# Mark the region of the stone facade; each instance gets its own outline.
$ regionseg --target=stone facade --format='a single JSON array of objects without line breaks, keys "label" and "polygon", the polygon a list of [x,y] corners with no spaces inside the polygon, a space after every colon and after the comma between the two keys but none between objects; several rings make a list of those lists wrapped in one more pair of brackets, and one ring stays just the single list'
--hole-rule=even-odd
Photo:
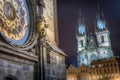
[{"label": "stone facade", "polygon": [[34,76],[33,77],[34,73],[33,74],[34,70],[34,63],[30,64],[17,62],[4,59],[0,59],[0,73],[1,71],[0,75],[0,79],[2,80],[9,76],[15,76],[12,78],[16,77],[16,79],[23,80],[33,80]]},{"label": "stone facade", "polygon": [[57,12],[56,0],[44,0],[45,8],[43,8],[43,16],[45,17],[46,21],[47,25],[48,23],[48,28],[46,29],[47,33],[47,37],[46,37],[49,42],[51,42],[51,43],[56,45],[57,44],[58,46],[58,38],[57,40],[58,36],[58,30],[57,26],[58,28],[57,23],[57,14],[56,10]]},{"label": "stone facade", "polygon": [[66,71],[66,80],[119,80],[120,78],[120,58],[116,57],[114,57],[114,54],[111,48],[110,35],[110,33],[108,29],[107,28],[106,22],[104,17],[101,13],[100,10],[97,16],[96,17],[95,28],[95,32],[94,36],[93,34],[88,33],[88,29],[85,24],[84,20],[82,18],[81,13],[78,22],[78,27],[77,38],[76,36],[78,43],[78,48],[77,53],[78,53],[77,57],[77,61],[78,67],[75,67],[71,65]]},{"label": "stone facade", "polygon": [[[3,79],[12,80],[34,80],[35,68],[35,66],[38,60],[37,51],[36,53],[37,41],[38,35],[36,34],[37,32],[36,27],[34,27],[35,23],[34,24],[35,19],[35,15],[33,11],[35,9],[33,8],[34,6],[30,3],[34,0],[30,0],[28,4],[28,0],[17,0],[15,3],[14,0],[7,0],[5,1],[1,0],[0,3],[1,4],[0,7],[1,12],[0,13],[0,19],[2,20],[0,23],[0,80],[5,80]],[[35,2],[32,3],[35,4]],[[23,11],[24,13],[21,12]],[[22,18],[22,22],[21,20]],[[7,14],[8,13],[10,14]],[[13,14],[15,15],[12,15]],[[14,19],[11,19],[12,18]],[[25,18],[27,19],[24,19]],[[23,28],[25,29],[22,29]]]},{"label": "stone facade", "polygon": [[[65,58],[63,54],[60,54],[52,49],[50,49],[50,46],[47,50],[46,61],[46,80],[65,80],[66,78],[66,73],[65,70],[66,72],[65,62]],[[58,47],[57,49],[59,50]],[[55,46],[54,47],[55,49]]]},{"label": "stone facade", "polygon": [[[4,0],[6,1],[2,0],[0,2],[0,80],[26,80],[48,80],[47,76],[50,72],[50,79],[53,80],[61,79],[61,80],[65,79],[65,69],[65,54],[62,50],[58,48],[58,38],[57,21],[56,4],[56,0]],[[50,63],[48,66],[47,61],[49,57],[46,57],[49,52],[50,56]],[[43,38],[41,35],[39,29],[44,32],[42,32],[43,35],[45,31],[45,34]],[[42,22],[43,17],[44,17],[43,25]],[[46,29],[45,30],[45,25],[47,25]],[[54,62],[56,63],[54,67]],[[44,29],[40,29],[44,27]],[[55,75],[51,75],[55,73]],[[57,68],[60,67],[61,69]]]},{"label": "stone facade", "polygon": [[83,65],[79,67],[75,67],[71,65],[66,71],[67,72],[66,75],[66,80],[119,80],[120,78],[120,58],[115,57],[111,57],[109,60],[107,59],[96,60],[92,61],[91,66],[87,66],[83,64]]},{"label": "stone facade", "polygon": [[48,28],[46,29],[47,33],[46,38],[47,42],[46,43],[47,48],[46,49],[46,56],[45,54],[46,58],[45,62],[46,68],[46,80],[65,80],[66,75],[65,72],[66,74],[65,70],[66,72],[65,63],[65,59],[66,55],[63,51],[59,49],[57,45],[58,45],[58,33],[57,18],[57,14],[56,10],[57,12],[56,0],[44,0],[45,5],[46,5],[44,9],[43,7],[43,14],[46,20],[47,25],[48,23]]}]

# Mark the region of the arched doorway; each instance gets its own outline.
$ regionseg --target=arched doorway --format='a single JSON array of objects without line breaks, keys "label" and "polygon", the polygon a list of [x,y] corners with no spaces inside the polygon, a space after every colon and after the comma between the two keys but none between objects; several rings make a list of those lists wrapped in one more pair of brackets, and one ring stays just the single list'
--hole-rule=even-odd
[{"label": "arched doorway", "polygon": [[15,76],[9,75],[5,77],[4,80],[17,80]]}]

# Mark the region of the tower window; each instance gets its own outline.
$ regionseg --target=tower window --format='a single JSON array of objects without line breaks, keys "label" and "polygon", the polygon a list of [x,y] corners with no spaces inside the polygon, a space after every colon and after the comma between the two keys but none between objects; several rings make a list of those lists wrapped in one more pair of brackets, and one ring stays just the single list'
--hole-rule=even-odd
[{"label": "tower window", "polygon": [[104,36],[101,36],[101,43],[104,43]]},{"label": "tower window", "polygon": [[80,43],[81,43],[81,47],[83,47],[83,40],[81,40]]}]

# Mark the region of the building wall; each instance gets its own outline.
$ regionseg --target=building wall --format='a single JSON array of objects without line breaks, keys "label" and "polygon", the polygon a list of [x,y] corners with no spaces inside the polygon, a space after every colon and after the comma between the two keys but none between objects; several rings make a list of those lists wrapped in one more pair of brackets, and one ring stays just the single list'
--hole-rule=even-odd
[{"label": "building wall", "polygon": [[[0,59],[0,79],[2,80],[6,77],[10,75],[14,76],[18,79],[23,80],[33,80],[34,79],[34,75],[33,77],[34,73],[33,74],[34,71],[34,64],[32,63],[33,64],[29,64],[22,62],[22,63],[19,61],[15,62],[17,61],[12,61],[4,59]],[[28,61],[29,63],[31,62],[29,61]]]},{"label": "building wall", "polygon": [[47,43],[46,54],[46,80],[65,80],[66,75],[65,72],[66,74],[65,70],[66,72],[65,63],[65,56],[66,56],[64,52],[61,50],[60,49],[58,46],[58,33],[57,18],[57,11],[56,13],[57,7],[56,9],[57,5],[56,0],[43,0],[45,5],[45,8],[43,8],[43,15],[45,18],[47,25],[48,23],[48,28],[46,30],[47,36],[46,34],[46,38],[48,45]]},{"label": "building wall", "polygon": [[[99,61],[96,60],[92,61],[91,66],[89,66],[89,67],[83,64],[82,66],[78,67],[74,67],[72,66],[68,67],[66,75],[66,77],[67,75],[66,80],[118,80],[120,79],[120,59],[118,58],[112,57],[108,60],[106,59],[102,59]],[[76,78],[77,76],[77,79]]]},{"label": "building wall", "polygon": [[[35,23],[33,22],[36,22],[34,9],[33,5],[37,4],[33,1],[35,0],[17,0],[18,1],[10,0],[1,0],[0,3],[0,19],[3,21],[0,21],[0,80],[3,80],[8,77],[13,79],[15,78],[18,80],[32,80],[34,79],[35,71],[35,66],[38,60],[36,48],[37,40],[38,37]],[[27,37],[27,39],[21,39],[24,37],[23,35],[27,35],[25,37]],[[23,31],[21,31],[21,27],[22,28],[24,27]],[[25,34],[30,34],[28,35]],[[29,3],[27,2],[29,1]],[[25,18],[27,19],[24,19]],[[9,26],[6,26],[7,25]],[[27,30],[29,31],[26,31]],[[11,37],[12,36],[14,37]]]},{"label": "building wall", "polygon": [[[65,78],[65,54],[62,50],[58,48],[57,44],[58,44],[57,20],[56,15],[57,17],[56,10],[56,0],[43,0],[43,4],[41,0],[1,0],[0,3],[0,15],[3,15],[1,16],[0,17],[0,80],[2,80],[8,77],[12,77],[12,79],[16,78],[18,80],[39,80],[44,77],[43,70],[45,67],[46,74],[44,75],[49,75],[51,80],[55,80],[59,79],[64,80]],[[40,25],[38,24],[40,21],[41,16],[45,16],[44,17],[48,26],[49,27],[45,30],[47,34],[44,38],[41,39],[41,37],[38,33],[38,30],[40,34],[40,31],[36,28],[40,27],[41,29],[41,23]],[[9,38],[5,36],[6,34],[3,34],[3,30],[5,30],[11,34],[15,37],[16,36],[18,37],[22,35],[23,34],[24,35],[20,30],[24,23],[25,23],[24,29],[22,29],[26,31],[25,35],[27,34],[27,36],[24,36],[18,41],[15,39],[11,37]],[[46,64],[44,67],[44,63],[42,60],[46,61],[47,60],[49,59],[50,57],[50,62],[49,64],[45,63]],[[48,47],[50,48],[50,53],[49,51],[50,56],[46,58]],[[4,2],[7,2],[8,5],[4,6]],[[10,19],[14,17],[16,18],[13,20]],[[49,43],[52,45],[47,45],[47,43]],[[27,3],[23,5],[24,2],[26,2]],[[10,10],[16,11],[15,12],[15,13]],[[24,20],[20,18],[26,18]],[[9,24],[8,26],[6,26],[4,25]],[[12,24],[13,24],[13,26],[9,26]],[[43,10],[43,15],[42,12],[42,8]],[[12,15],[12,14],[16,14],[17,15]],[[22,26],[19,27],[19,25],[22,25]],[[7,34],[8,37],[10,35],[8,34]],[[24,41],[24,42],[21,43],[21,41]],[[8,12],[8,13],[6,12],[7,10]],[[10,16],[11,14],[12,16],[12,17]],[[18,32],[19,34],[19,35],[17,34]],[[16,21],[17,19],[17,23]],[[11,30],[12,28],[12,32]],[[17,32],[16,30],[17,28]]]},{"label": "building wall", "polygon": [[46,80],[65,80],[66,76],[66,72],[64,71],[66,71],[65,64],[65,56],[58,53],[59,52],[54,52],[51,48],[51,50],[48,50],[47,53],[46,58],[47,56],[46,65]]},{"label": "building wall", "polygon": [[47,40],[48,40],[54,44],[58,44],[55,42],[58,42],[56,38],[58,38],[57,25],[57,15],[55,11],[56,11],[56,7],[55,3],[56,5],[56,0],[44,0],[45,8],[43,8],[43,16],[45,17],[46,21],[47,25],[48,23],[47,34]]}]

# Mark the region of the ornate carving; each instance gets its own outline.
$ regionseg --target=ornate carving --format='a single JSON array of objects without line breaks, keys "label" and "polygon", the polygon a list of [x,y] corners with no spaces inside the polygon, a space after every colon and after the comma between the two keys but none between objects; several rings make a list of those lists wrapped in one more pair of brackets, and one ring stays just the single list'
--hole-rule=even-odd
[{"label": "ornate carving", "polygon": [[45,37],[46,35],[46,30],[44,29],[48,28],[48,24],[46,24],[46,21],[44,17],[42,17],[41,21],[38,21],[37,26],[37,27],[39,34],[40,37]]},{"label": "ornate carving", "polygon": [[[0,26],[0,33],[4,36],[7,41],[14,42],[16,41],[20,43],[20,42],[24,40],[20,40],[28,33],[26,33],[27,31],[27,27],[29,23],[29,13],[27,9],[28,7],[25,5],[25,1],[17,0],[19,1],[15,1],[12,3],[9,1],[2,1],[0,7],[0,11],[1,9],[0,13],[1,17],[0,17],[2,20],[4,24],[3,26]],[[15,40],[15,41],[11,41],[14,40]]]},{"label": "ornate carving", "polygon": [[[5,40],[6,42],[5,43],[2,41],[0,41],[0,43],[3,43],[1,44],[0,45],[6,47],[4,48],[9,48],[13,50],[16,50],[22,52],[20,51],[26,50],[26,51],[34,47],[35,44],[37,44],[37,40],[38,36],[36,29],[36,27],[34,27],[35,25],[34,21],[35,22],[36,22],[35,19],[36,21],[35,17],[36,13],[35,15],[33,12],[35,6],[30,6],[33,4],[29,3],[26,5],[28,5],[30,16],[30,23],[29,28],[30,26],[29,31],[29,36],[26,41],[22,44],[21,45],[17,44],[14,44],[10,42]],[[1,18],[0,21],[0,28],[4,27],[6,25],[2,23],[4,22],[3,21],[1,17],[0,18]],[[15,3],[20,3],[18,2],[23,0],[19,0]],[[10,21],[13,22],[15,23],[15,21]],[[7,39],[5,36],[4,39]],[[7,41],[8,44],[6,44]]]},{"label": "ornate carving", "polygon": [[4,4],[3,11],[4,9],[4,13],[7,18],[8,19],[12,21],[14,20],[16,16],[15,9],[11,3],[9,2],[5,2]]}]

